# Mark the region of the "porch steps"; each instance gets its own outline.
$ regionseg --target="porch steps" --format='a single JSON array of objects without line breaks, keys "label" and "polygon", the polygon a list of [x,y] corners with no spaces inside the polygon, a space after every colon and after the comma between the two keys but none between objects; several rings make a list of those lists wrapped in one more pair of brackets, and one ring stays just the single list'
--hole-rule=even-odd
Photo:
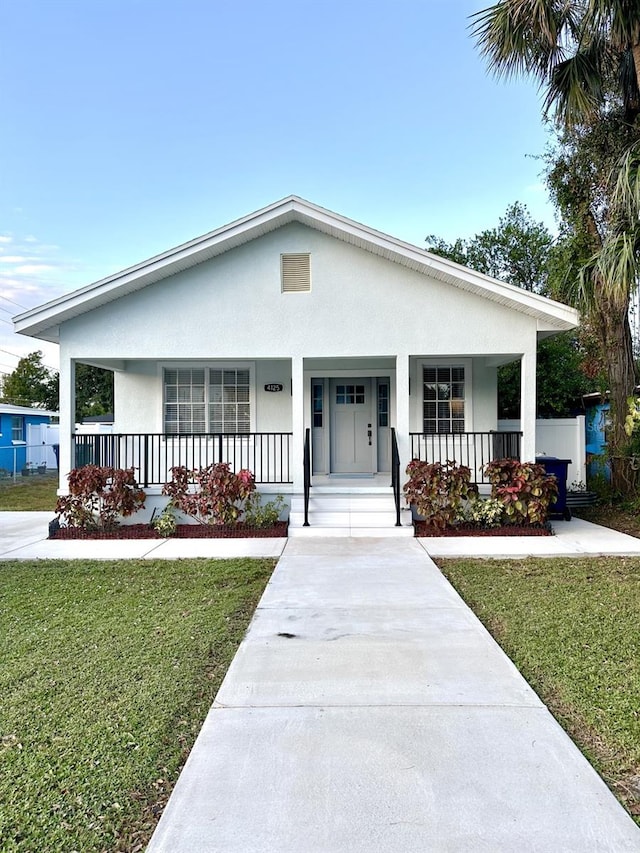
[{"label": "porch steps", "polygon": [[309,503],[309,527],[304,527],[304,497],[300,495],[293,496],[289,520],[289,537],[312,537],[316,536],[329,537],[413,537],[410,511],[401,508],[401,527],[396,527],[396,516],[393,494],[389,488],[385,490],[373,489],[369,491],[347,492],[337,486],[334,490],[323,487],[313,487]]}]

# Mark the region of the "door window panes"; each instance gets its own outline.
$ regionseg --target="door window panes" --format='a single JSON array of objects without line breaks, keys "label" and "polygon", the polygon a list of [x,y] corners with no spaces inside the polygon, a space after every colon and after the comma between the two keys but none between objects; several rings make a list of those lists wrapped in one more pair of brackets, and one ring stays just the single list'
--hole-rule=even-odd
[{"label": "door window panes", "polygon": [[357,385],[345,384],[345,385],[336,385],[336,403],[342,405],[365,404],[365,385]]}]

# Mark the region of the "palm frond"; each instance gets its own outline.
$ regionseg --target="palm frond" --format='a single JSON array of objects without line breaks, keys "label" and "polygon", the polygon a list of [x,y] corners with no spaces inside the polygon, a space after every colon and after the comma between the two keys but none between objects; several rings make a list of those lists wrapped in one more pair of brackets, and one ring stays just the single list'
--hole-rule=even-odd
[{"label": "palm frond", "polygon": [[638,286],[640,271],[640,226],[632,229],[622,230],[608,238],[598,255],[595,271],[601,280],[601,284],[605,289],[608,298],[616,300],[628,300],[630,295]]},{"label": "palm frond", "polygon": [[479,47],[481,54],[487,59],[490,70],[497,75],[509,77],[525,73],[535,75],[542,83],[552,67],[564,57],[563,31],[576,23],[569,4],[563,0],[503,0],[471,16],[471,32]]},{"label": "palm frond", "polygon": [[640,140],[627,149],[619,164],[612,197],[612,205],[630,222],[640,222]]},{"label": "palm frond", "polygon": [[598,38],[594,38],[583,48],[577,50],[574,55],[557,64],[551,73],[544,105],[545,115],[554,109],[557,118],[567,125],[573,125],[592,115],[603,98],[603,86],[604,72],[608,59],[606,45]]},{"label": "palm frond", "polygon": [[576,300],[575,304],[579,306],[582,312],[589,315],[593,310],[596,304],[595,293],[596,289],[599,285],[599,277],[597,267],[600,253],[596,253],[582,266],[578,274],[575,284],[575,294]]},{"label": "palm frond", "polygon": [[635,0],[589,0],[586,17],[591,27],[608,30],[611,42],[617,49],[621,50],[638,43],[640,39],[640,4]]}]

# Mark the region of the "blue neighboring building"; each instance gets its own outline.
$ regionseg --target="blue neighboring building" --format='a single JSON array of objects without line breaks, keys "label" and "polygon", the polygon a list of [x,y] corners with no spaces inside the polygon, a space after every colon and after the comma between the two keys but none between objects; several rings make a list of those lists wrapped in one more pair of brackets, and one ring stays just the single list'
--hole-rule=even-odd
[{"label": "blue neighboring building", "polygon": [[12,474],[14,470],[14,461],[17,474],[30,462],[35,465],[40,464],[44,452],[36,448],[28,447],[28,441],[32,426],[51,424],[53,419],[57,420],[59,413],[50,411],[4,403],[0,403],[0,470]]}]

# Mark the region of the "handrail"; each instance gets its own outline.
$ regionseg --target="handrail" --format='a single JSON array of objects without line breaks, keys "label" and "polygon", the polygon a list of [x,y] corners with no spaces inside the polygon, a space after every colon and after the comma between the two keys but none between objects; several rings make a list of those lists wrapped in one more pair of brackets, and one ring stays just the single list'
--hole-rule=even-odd
[{"label": "handrail", "polygon": [[85,433],[72,435],[75,468],[87,464],[96,464],[119,468],[136,468],[139,483],[144,487],[163,485],[169,477],[171,467],[201,468],[219,462],[228,463],[234,472],[244,469],[252,470],[256,483],[288,484],[292,482],[291,457],[292,433],[198,433],[178,434],[156,433]]},{"label": "handrail", "polygon": [[472,481],[481,484],[489,483],[483,471],[487,463],[499,458],[520,458],[522,431],[488,431],[486,432],[439,433],[409,433],[411,452],[411,458],[429,462],[444,462],[449,461],[469,467],[472,473]]},{"label": "handrail", "polygon": [[303,460],[304,474],[304,527],[309,527],[309,504],[311,481],[311,469],[310,446],[310,428],[306,428],[305,432]]},{"label": "handrail", "polygon": [[400,512],[400,459],[395,428],[391,427],[391,455],[392,477],[392,484],[396,514],[396,527],[401,527]]}]

